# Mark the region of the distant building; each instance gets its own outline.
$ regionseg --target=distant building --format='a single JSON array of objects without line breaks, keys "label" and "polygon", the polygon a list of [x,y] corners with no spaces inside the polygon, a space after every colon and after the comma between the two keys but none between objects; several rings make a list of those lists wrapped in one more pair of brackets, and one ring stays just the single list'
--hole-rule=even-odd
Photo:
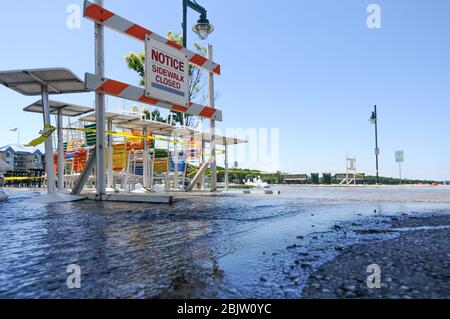
[{"label": "distant building", "polygon": [[43,154],[39,149],[34,147],[26,146],[15,144],[11,144],[0,148],[0,159],[8,164],[16,171],[27,171],[30,169],[43,169],[44,165]]},{"label": "distant building", "polygon": [[282,176],[285,184],[306,184],[308,181],[308,175],[306,174],[283,174]]}]

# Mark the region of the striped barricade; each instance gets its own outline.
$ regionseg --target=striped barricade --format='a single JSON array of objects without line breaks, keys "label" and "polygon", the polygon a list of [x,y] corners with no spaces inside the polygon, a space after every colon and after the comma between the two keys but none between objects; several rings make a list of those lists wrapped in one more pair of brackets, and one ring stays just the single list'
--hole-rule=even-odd
[{"label": "striped barricade", "polygon": [[85,78],[85,85],[88,90],[103,93],[121,98],[152,105],[173,111],[186,113],[187,114],[216,120],[217,121],[222,121],[222,111],[220,110],[190,102],[189,107],[177,105],[147,97],[143,88],[138,87],[114,80],[99,77],[90,73],[86,73]]},{"label": "striped barricade", "polygon": [[127,35],[144,42],[147,35],[160,42],[169,45],[174,48],[183,52],[187,56],[189,61],[193,64],[215,74],[220,75],[221,71],[221,66],[203,56],[185,48],[174,42],[170,41],[163,37],[141,26],[123,18],[108,10],[100,6],[89,1],[84,1],[84,17],[120,33]]}]

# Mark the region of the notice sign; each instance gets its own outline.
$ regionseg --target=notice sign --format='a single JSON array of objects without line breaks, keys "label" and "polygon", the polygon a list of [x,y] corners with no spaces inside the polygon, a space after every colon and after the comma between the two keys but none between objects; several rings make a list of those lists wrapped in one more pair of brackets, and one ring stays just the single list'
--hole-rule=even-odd
[{"label": "notice sign", "polygon": [[189,66],[187,56],[180,51],[168,45],[147,37],[146,42],[145,80],[146,86],[146,96],[174,104],[184,106],[189,106]]}]

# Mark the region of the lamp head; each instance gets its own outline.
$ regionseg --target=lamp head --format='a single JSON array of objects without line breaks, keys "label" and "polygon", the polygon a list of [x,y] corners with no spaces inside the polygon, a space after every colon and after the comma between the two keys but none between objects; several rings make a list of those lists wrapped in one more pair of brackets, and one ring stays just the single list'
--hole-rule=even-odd
[{"label": "lamp head", "polygon": [[375,112],[372,112],[372,114],[369,120],[372,124],[375,124],[377,121],[377,116]]},{"label": "lamp head", "polygon": [[214,27],[209,21],[206,16],[206,14],[201,14],[200,18],[197,22],[193,27],[192,30],[203,40],[204,40],[214,31]]}]

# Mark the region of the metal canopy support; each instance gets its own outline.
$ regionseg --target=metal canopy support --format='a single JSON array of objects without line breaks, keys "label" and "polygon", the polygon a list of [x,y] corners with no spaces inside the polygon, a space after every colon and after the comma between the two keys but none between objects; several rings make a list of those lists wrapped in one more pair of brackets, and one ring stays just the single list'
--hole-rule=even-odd
[{"label": "metal canopy support", "polygon": [[186,189],[186,192],[191,192],[194,188],[195,186],[200,180],[205,173],[207,169],[212,163],[214,160],[211,156],[208,160],[201,165],[197,173],[194,177],[189,185]]},{"label": "metal canopy support", "polygon": [[225,164],[224,162],[225,170],[225,189],[228,190],[229,186],[229,169],[228,152],[228,144],[226,138],[225,140],[225,160]]},{"label": "metal canopy support", "polygon": [[150,166],[150,175],[149,179],[150,189],[152,191],[154,191],[154,173],[155,167],[156,153],[156,149],[155,152],[153,154],[149,154],[151,159]]},{"label": "metal canopy support", "polygon": [[[56,194],[55,180],[54,165],[53,150],[52,139],[50,135],[45,142],[45,158],[46,166],[47,184],[48,194]],[[49,100],[48,89],[46,86],[42,85],[41,90],[43,105],[43,120],[45,128],[51,125],[50,116]]]},{"label": "metal canopy support", "polygon": [[90,156],[87,162],[84,170],[79,177],[76,183],[74,188],[72,190],[71,194],[73,195],[77,195],[81,194],[82,191],[91,174],[93,171],[96,164],[96,154],[95,149],[92,154]]},{"label": "metal canopy support", "polygon": [[[174,155],[172,160],[174,164],[174,188],[178,190],[179,176],[179,171],[178,167],[179,161],[179,157],[178,148],[176,143],[174,143]],[[175,139],[178,139],[178,136],[176,136]]]},{"label": "metal canopy support", "polygon": [[[113,160],[113,135],[109,133],[108,138],[108,164],[107,185],[107,189],[111,189],[115,188],[114,181]],[[112,118],[108,118],[108,131],[112,133],[113,127]]]},{"label": "metal canopy support", "polygon": [[[105,94],[100,92],[96,92],[96,155],[97,161],[96,178],[97,198],[101,200],[104,195],[106,195],[106,176],[105,167],[106,167],[105,156]],[[104,77],[104,26],[96,22],[95,27],[95,63],[96,75],[101,78]],[[96,5],[103,6],[103,0],[96,0]]]},{"label": "metal canopy support", "polygon": [[[211,142],[210,140],[211,156],[212,160],[211,165],[211,191],[213,192],[217,191],[217,170],[216,147],[216,125],[215,120],[211,118],[210,123],[210,130]],[[209,72],[209,103],[210,107],[215,108],[214,83],[214,73]],[[212,45],[208,45],[208,54],[211,61],[213,60],[213,49]]]},{"label": "metal canopy support", "polygon": [[[149,159],[148,161],[149,155],[149,146],[148,139],[144,138],[143,162],[143,185],[144,189],[150,189],[149,176]],[[143,136],[147,137],[148,131],[147,127],[143,127]]]},{"label": "metal canopy support", "polygon": [[58,188],[59,190],[63,190],[65,186],[64,183],[64,170],[65,162],[64,158],[63,129],[63,120],[62,109],[58,109],[57,114],[57,126],[58,148],[58,175],[57,182]]}]

